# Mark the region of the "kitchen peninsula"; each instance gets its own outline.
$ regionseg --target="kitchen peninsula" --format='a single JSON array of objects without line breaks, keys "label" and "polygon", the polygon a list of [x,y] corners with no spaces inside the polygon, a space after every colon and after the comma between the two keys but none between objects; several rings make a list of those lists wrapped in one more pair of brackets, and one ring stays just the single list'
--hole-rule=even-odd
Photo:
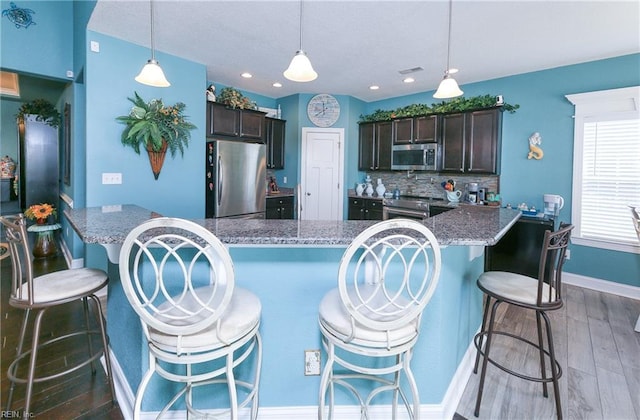
[{"label": "kitchen peninsula", "polygon": [[[319,376],[305,376],[303,368],[304,350],[322,348],[317,320],[319,302],[327,291],[336,286],[339,261],[345,248],[354,237],[375,221],[240,220],[236,219],[199,219],[194,221],[206,227],[228,246],[232,257],[238,286],[250,289],[260,297],[263,308],[261,326],[263,342],[263,360],[260,399],[260,418],[315,419]],[[427,418],[450,418],[464,389],[474,354],[471,341],[481,322],[482,296],[474,283],[484,267],[483,258],[484,246],[495,244],[520,217],[517,210],[472,206],[461,206],[453,210],[425,220],[441,245],[443,265],[438,287],[423,315],[421,333],[412,362],[420,394],[423,416]],[[64,212],[76,232],[87,245],[104,247],[107,251],[110,281],[107,308],[107,325],[114,359],[121,406],[124,414],[133,402],[128,400],[136,390],[148,363],[145,343],[138,319],[125,298],[119,279],[117,262],[120,247],[129,230],[158,213],[133,205],[68,210]],[[153,382],[142,411],[157,411],[168,394],[166,385]],[[349,395],[337,391],[337,416],[353,416],[358,408]],[[381,407],[390,403],[387,397],[380,399]]]}]

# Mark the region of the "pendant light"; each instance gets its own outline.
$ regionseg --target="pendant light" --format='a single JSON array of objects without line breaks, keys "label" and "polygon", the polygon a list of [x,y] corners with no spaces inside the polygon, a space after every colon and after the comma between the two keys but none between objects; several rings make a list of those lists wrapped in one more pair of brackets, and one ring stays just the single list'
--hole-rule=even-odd
[{"label": "pendant light", "polygon": [[144,66],[139,74],[135,78],[136,81],[143,84],[156,87],[167,87],[171,85],[166,78],[162,69],[159,65],[158,61],[155,60],[154,33],[154,24],[153,1],[150,0],[150,10],[151,32],[151,57]]},{"label": "pendant light", "polygon": [[440,83],[437,90],[432,97],[439,99],[444,99],[457,97],[462,95],[463,91],[459,87],[455,79],[451,77],[451,73],[457,72],[457,70],[450,69],[450,54],[451,32],[452,8],[452,0],[449,0],[449,13],[447,51],[447,67],[443,79]]},{"label": "pendant light", "polygon": [[288,68],[283,73],[284,77],[292,81],[299,82],[307,82],[315,80],[318,75],[314,70],[308,57],[302,48],[302,0],[300,2],[300,17],[299,15],[300,22],[299,26],[300,34],[300,47],[293,58]]}]

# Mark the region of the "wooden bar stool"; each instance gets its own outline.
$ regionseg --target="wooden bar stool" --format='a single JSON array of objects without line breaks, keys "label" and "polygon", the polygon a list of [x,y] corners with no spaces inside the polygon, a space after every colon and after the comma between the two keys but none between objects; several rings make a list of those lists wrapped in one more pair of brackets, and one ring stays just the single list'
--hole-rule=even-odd
[{"label": "wooden bar stool", "polygon": [[[474,373],[477,373],[480,357],[483,361],[474,415],[479,415],[487,367],[490,363],[508,373],[523,379],[542,383],[544,396],[548,397],[547,382],[553,384],[557,417],[561,420],[562,414],[558,381],[562,374],[562,370],[556,359],[550,322],[546,312],[559,309],[563,306],[561,291],[562,283],[562,268],[573,225],[562,225],[559,230],[545,232],[538,273],[538,279],[510,272],[492,271],[482,273],[477,282],[478,286],[484,293],[486,297],[481,331],[475,336],[474,341],[477,351]],[[490,357],[491,345],[495,335],[510,337],[528,344],[538,349],[541,373],[540,378],[526,375],[508,368],[504,365],[506,361],[497,361]],[[502,302],[535,311],[537,326],[537,343],[507,331],[495,331],[494,326],[497,309]],[[544,346],[542,323],[544,319],[548,345]],[[549,360],[551,375],[549,376],[546,367],[546,359]],[[546,270],[550,264],[554,270]]]}]

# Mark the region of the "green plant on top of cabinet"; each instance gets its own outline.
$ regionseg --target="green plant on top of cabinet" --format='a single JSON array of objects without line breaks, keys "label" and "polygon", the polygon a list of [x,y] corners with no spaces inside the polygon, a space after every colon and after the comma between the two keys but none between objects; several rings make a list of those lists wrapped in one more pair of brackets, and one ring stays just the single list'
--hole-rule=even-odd
[{"label": "green plant on top of cabinet", "polygon": [[265,113],[258,111],[248,109],[230,108],[223,104],[214,102],[207,102],[207,136],[219,137],[234,140],[244,140],[264,142],[265,118]]},{"label": "green plant on top of cabinet", "polygon": [[387,170],[391,170],[392,129],[392,121],[385,122],[363,123],[359,124],[359,154],[358,169],[364,171]]},{"label": "green plant on top of cabinet", "polygon": [[422,143],[437,142],[438,119],[438,115],[428,115],[417,117],[396,119],[392,121],[393,125],[393,145],[401,144]]},{"label": "green plant on top of cabinet", "polygon": [[499,174],[499,166],[502,119],[502,108],[492,108],[488,109],[462,113],[446,114],[442,116],[441,153],[441,172],[492,174]]},{"label": "green plant on top of cabinet", "polygon": [[383,220],[383,209],[382,211],[383,204],[382,199],[376,199],[356,197],[350,197],[348,207],[348,220]]},{"label": "green plant on top of cabinet", "polygon": [[268,197],[266,200],[266,219],[294,219],[294,196],[284,196],[282,197]]},{"label": "green plant on top of cabinet", "polygon": [[286,121],[284,120],[270,118],[266,118],[265,140],[267,148],[267,168],[272,169],[284,169],[285,157],[285,133]]}]

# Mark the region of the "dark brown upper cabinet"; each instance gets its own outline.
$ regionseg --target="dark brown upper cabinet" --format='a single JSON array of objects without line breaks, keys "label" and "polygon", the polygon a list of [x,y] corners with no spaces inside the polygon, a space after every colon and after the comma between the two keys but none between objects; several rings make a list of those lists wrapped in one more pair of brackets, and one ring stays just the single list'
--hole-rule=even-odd
[{"label": "dark brown upper cabinet", "polygon": [[445,172],[491,174],[499,174],[502,118],[502,111],[500,107],[475,111],[442,115],[441,154],[441,171]]},{"label": "dark brown upper cabinet", "polygon": [[392,123],[389,121],[382,122],[361,123],[359,127],[359,155],[358,168],[362,171],[391,170],[392,128]]},{"label": "dark brown upper cabinet", "polygon": [[265,113],[259,111],[243,109],[230,108],[222,104],[211,102],[207,102],[207,136],[212,137],[217,137],[234,140],[243,140],[265,142]]}]

